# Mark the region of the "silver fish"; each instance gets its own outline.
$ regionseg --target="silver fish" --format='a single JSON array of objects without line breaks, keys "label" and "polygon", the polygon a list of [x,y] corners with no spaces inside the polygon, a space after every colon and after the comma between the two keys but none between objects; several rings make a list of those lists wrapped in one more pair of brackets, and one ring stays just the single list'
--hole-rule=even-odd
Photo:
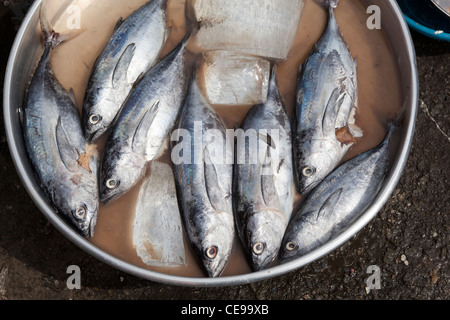
[{"label": "silver fish", "polygon": [[391,137],[397,126],[394,122],[390,128],[383,142],[376,147],[349,160],[337,168],[309,193],[299,210],[294,214],[285,234],[280,252],[280,261],[285,262],[306,254],[330,240],[346,228],[362,214],[377,196],[386,175],[389,163],[389,153]]},{"label": "silver fish", "polygon": [[299,73],[294,137],[293,141],[296,184],[300,194],[305,195],[334,169],[340,162],[349,149],[362,134],[360,129],[354,124],[354,116],[357,106],[357,62],[352,57],[339,29],[335,18],[334,11],[338,1],[329,1],[329,18],[327,27],[324,33],[313,49]]},{"label": "silver fish", "polygon": [[[186,233],[193,251],[201,262],[206,272],[209,277],[216,277],[221,274],[228,262],[231,254],[234,238],[234,220],[232,204],[232,179],[233,169],[232,160],[228,163],[224,158],[232,157],[233,147],[232,142],[226,139],[226,130],[222,121],[201,93],[194,75],[191,85],[180,119],[178,130],[174,131],[171,139],[173,143],[172,154],[177,191],[182,215]],[[210,135],[214,138],[215,143],[207,140]],[[173,157],[183,154],[182,158],[177,160]],[[225,151],[232,155],[226,157]]]},{"label": "silver fish", "polygon": [[[244,247],[249,255],[252,268],[256,271],[266,268],[277,256],[286,228],[292,212],[294,191],[291,128],[291,124],[277,86],[275,66],[269,85],[268,99],[265,103],[253,107],[246,116],[241,127],[244,135],[248,137],[244,143],[242,137],[238,140],[236,154],[243,152],[249,155],[245,162],[239,161],[237,155],[234,167],[234,204],[237,229]],[[255,155],[257,159],[252,160],[250,155]]]},{"label": "silver fish", "polygon": [[141,7],[124,20],[119,20],[110,40],[97,59],[91,72],[83,104],[82,121],[86,141],[93,142],[103,135],[110,127],[135,83],[139,77],[155,64],[167,37],[167,19],[166,14],[167,0],[152,0]]},{"label": "silver fish", "polygon": [[120,196],[134,186],[145,174],[147,164],[161,154],[171,131],[175,125],[183,104],[187,89],[187,81],[185,69],[185,47],[188,39],[184,39],[177,47],[155,66],[148,71],[136,85],[126,102],[106,142],[100,175],[100,200],[105,204]]},{"label": "silver fish", "polygon": [[45,48],[34,74],[28,90],[24,107],[23,132],[27,153],[37,181],[52,205],[61,216],[66,218],[83,237],[93,237],[98,211],[97,160],[91,156],[84,165],[81,164],[82,158],[86,156],[86,145],[82,131],[79,112],[72,92],[67,92],[57,80],[52,70],[50,63],[51,51],[63,41],[64,36],[51,31],[43,19],[41,6],[41,21],[42,31],[45,41]]}]

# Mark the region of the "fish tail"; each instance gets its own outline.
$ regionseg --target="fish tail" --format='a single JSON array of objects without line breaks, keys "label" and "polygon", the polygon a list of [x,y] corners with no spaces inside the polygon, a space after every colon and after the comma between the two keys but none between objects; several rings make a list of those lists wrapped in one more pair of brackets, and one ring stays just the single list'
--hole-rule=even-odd
[{"label": "fish tail", "polygon": [[330,10],[331,11],[336,8],[339,2],[339,0],[328,0],[329,4],[328,3]]},{"label": "fish tail", "polygon": [[40,7],[39,16],[40,24],[45,46],[47,50],[53,49],[62,43],[68,40],[76,37],[85,30],[71,30],[63,33],[59,33],[54,30],[52,25],[45,12],[46,4],[44,0]]},{"label": "fish tail", "polygon": [[404,119],[406,110],[405,111],[405,107],[402,107],[400,111],[394,117],[389,120],[388,121],[388,129],[390,129],[393,127],[398,128],[396,127],[400,127]]},{"label": "fish tail", "polygon": [[328,13],[329,17],[328,28],[335,31],[339,29],[337,23],[334,10],[336,9],[339,2],[339,0],[326,0],[326,2],[328,5]]},{"label": "fish tail", "polygon": [[52,49],[59,45],[62,41],[59,34],[53,30],[52,24],[45,13],[45,7],[46,1],[45,1],[40,5],[39,17],[42,35],[44,40],[44,44],[47,50]]},{"label": "fish tail", "polygon": [[167,10],[168,4],[168,0],[162,0],[161,7],[162,10]]},{"label": "fish tail", "polygon": [[389,144],[389,143],[394,132],[401,126],[404,119],[405,113],[405,108],[402,108],[395,117],[390,119],[387,123],[387,127],[386,131],[387,131],[383,144]]}]

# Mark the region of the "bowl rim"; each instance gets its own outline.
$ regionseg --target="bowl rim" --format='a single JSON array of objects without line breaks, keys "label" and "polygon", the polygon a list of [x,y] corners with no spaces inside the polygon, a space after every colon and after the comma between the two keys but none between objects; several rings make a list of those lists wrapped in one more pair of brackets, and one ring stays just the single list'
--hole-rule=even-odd
[{"label": "bowl rim", "polygon": [[12,80],[15,62],[19,47],[27,27],[38,8],[42,0],[35,0],[24,19],[13,44],[6,69],[4,87],[3,105],[5,127],[8,144],[12,159],[24,187],[35,204],[51,223],[67,238],[87,253],[101,261],[115,268],[140,278],[164,284],[191,287],[215,287],[241,285],[256,282],[283,275],[300,268],[314,261],[331,252],[355,235],[373,219],[385,204],[394,190],[399,180],[411,148],[419,101],[418,92],[418,74],[414,47],[408,27],[400,9],[395,0],[388,0],[390,5],[401,26],[405,39],[406,46],[405,50],[408,54],[411,77],[410,89],[411,101],[411,109],[405,122],[403,142],[400,146],[389,174],[386,178],[383,187],[368,209],[349,227],[336,237],[315,250],[294,260],[259,271],[244,274],[224,276],[212,278],[205,277],[201,278],[195,277],[172,275],[139,267],[112,255],[101,249],[82,237],[55,213],[42,198],[36,188],[34,178],[28,176],[27,166],[29,166],[27,160],[22,158],[17,146],[13,128],[13,111],[10,99]]},{"label": "bowl rim", "polygon": [[436,30],[428,27],[414,20],[407,15],[403,14],[406,21],[409,27],[410,27],[414,30],[424,35],[434,39],[445,41],[450,41],[450,33],[442,32],[439,33],[439,30]]}]

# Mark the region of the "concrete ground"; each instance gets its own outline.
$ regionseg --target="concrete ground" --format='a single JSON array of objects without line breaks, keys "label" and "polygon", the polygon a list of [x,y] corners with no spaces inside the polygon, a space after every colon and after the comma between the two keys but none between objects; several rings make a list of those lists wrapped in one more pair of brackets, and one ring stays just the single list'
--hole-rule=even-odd
[{"label": "concrete ground", "polygon": [[[148,281],[117,270],[89,255],[69,241],[50,224],[30,199],[20,181],[10,157],[2,120],[0,129],[0,298],[9,300],[28,299],[56,300],[69,299],[79,300],[86,299],[110,300],[121,299],[225,299],[229,300],[248,299],[311,300],[326,299],[371,300],[375,299],[396,300],[418,299],[423,300],[440,300],[450,298],[449,246],[450,188],[450,82],[449,74],[450,58],[450,44],[430,39],[413,32],[413,38],[417,53],[417,61],[420,78],[420,105],[412,149],[401,179],[392,196],[374,220],[343,246],[310,265],[275,278],[246,285],[218,288],[179,287]],[[31,1],[3,1],[0,5],[0,79],[2,84],[8,54],[16,31]],[[68,265],[77,264],[82,270],[81,290],[69,290],[66,285]],[[381,289],[366,291],[367,268],[371,265],[380,267]]]}]

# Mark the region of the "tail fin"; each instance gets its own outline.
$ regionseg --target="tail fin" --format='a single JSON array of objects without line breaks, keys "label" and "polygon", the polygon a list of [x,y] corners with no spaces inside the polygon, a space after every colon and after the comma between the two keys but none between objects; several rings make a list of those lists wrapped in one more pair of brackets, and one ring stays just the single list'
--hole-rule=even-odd
[{"label": "tail fin", "polygon": [[39,13],[39,18],[40,22],[41,30],[43,36],[45,47],[52,49],[56,47],[63,42],[76,37],[84,31],[83,29],[77,30],[70,30],[63,33],[59,33],[54,30],[45,12],[46,10],[46,1],[49,0],[44,0],[40,6]]},{"label": "tail fin", "polygon": [[398,128],[402,126],[402,123],[404,119],[405,113],[405,109],[403,106],[402,108],[395,117],[389,120],[388,119],[387,127],[387,131],[386,136],[383,143],[385,144],[389,144],[392,136],[393,134]]},{"label": "tail fin", "polygon": [[328,0],[329,4],[330,10],[333,9],[335,9],[337,6],[339,2],[339,0]]}]

